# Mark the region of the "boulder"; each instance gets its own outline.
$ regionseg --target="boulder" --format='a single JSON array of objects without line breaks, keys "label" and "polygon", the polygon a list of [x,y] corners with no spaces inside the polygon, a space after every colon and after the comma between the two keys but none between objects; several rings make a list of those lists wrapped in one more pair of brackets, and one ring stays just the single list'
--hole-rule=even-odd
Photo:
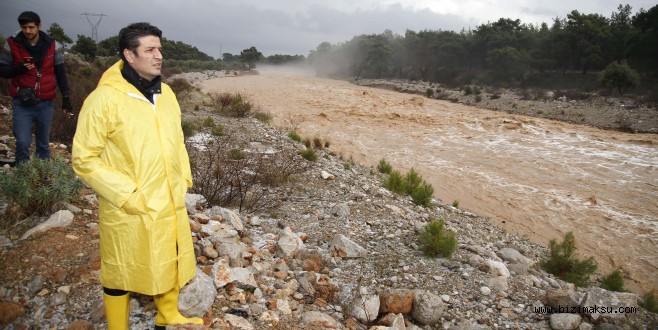
[{"label": "boulder", "polygon": [[427,291],[417,290],[414,295],[414,299],[412,317],[419,323],[425,325],[435,325],[439,323],[443,314],[444,308],[444,303],[440,296]]}]

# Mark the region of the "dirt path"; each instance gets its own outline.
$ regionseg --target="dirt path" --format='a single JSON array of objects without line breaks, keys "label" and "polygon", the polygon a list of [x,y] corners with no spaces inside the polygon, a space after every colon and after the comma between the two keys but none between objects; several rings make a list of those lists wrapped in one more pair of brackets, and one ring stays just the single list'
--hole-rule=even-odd
[{"label": "dirt path", "polygon": [[574,231],[581,256],[596,256],[602,273],[606,274],[618,266],[631,277],[626,282],[627,287],[637,292],[658,288],[658,135],[618,133],[555,121],[507,114],[392,91],[356,86],[347,82],[316,78],[302,75],[262,72],[258,75],[214,79],[204,82],[204,92],[240,92],[263,109],[272,113],[274,126],[288,129],[295,128],[303,137],[318,137],[330,141],[332,150],[358,162],[374,166],[383,158],[403,173],[413,167],[434,187],[436,197],[449,205],[456,200],[460,208],[491,219],[499,226],[513,233],[545,245],[552,238],[560,240],[569,231]]}]

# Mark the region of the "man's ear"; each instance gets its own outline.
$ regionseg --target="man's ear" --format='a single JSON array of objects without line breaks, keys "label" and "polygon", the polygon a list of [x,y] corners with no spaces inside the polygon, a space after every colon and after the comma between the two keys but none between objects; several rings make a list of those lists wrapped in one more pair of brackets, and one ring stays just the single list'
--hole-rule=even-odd
[{"label": "man's ear", "polygon": [[123,51],[124,58],[130,63],[133,63],[134,61],[134,54],[133,52],[126,48]]}]

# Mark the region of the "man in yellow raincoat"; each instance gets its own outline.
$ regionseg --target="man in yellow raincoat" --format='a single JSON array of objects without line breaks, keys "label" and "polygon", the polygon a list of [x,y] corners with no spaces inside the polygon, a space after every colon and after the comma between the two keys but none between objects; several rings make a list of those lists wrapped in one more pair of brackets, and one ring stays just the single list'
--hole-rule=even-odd
[{"label": "man in yellow raincoat", "polygon": [[122,29],[119,34],[119,47],[121,59],[104,73],[96,89],[87,97],[81,110],[73,143],[72,159],[73,169],[99,196],[101,275],[108,329],[128,329],[129,315],[129,291],[153,296],[158,312],[155,321],[156,329],[167,325],[186,324],[203,324],[202,318],[186,318],[178,312],[179,289],[195,276],[196,262],[184,198],[188,187],[192,186],[191,171],[181,126],[181,112],[175,96],[170,87],[161,82],[162,55],[161,50],[161,31],[148,23],[134,23]]}]

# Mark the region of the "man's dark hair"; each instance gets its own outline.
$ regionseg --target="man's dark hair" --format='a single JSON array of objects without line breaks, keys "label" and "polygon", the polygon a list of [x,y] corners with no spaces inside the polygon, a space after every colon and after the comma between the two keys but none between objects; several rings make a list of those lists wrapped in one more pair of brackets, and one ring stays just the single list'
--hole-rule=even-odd
[{"label": "man's dark hair", "polygon": [[162,37],[162,31],[149,23],[143,22],[138,23],[133,23],[124,28],[120,30],[119,35],[119,54],[121,59],[126,60],[123,54],[123,50],[127,49],[131,51],[136,54],[136,51],[140,44],[139,38],[147,36],[156,36],[161,39]]},{"label": "man's dark hair", "polygon": [[18,17],[18,19],[19,25],[23,25],[34,21],[35,25],[39,25],[41,22],[41,20],[38,14],[34,12],[30,11],[23,11]]}]

